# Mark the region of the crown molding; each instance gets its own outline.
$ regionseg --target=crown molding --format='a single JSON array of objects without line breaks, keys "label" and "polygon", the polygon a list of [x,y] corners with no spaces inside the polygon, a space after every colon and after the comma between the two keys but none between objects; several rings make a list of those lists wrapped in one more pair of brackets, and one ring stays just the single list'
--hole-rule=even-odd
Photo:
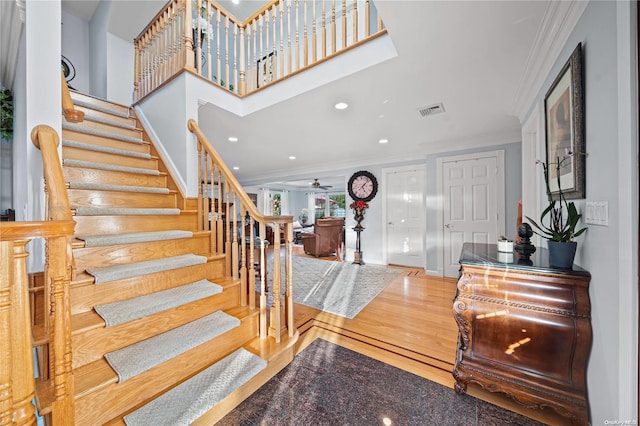
[{"label": "crown molding", "polygon": [[588,4],[590,0],[572,0],[570,1],[549,1],[542,21],[526,62],[524,71],[513,104],[513,113],[523,122],[527,113],[530,109],[568,39]]}]

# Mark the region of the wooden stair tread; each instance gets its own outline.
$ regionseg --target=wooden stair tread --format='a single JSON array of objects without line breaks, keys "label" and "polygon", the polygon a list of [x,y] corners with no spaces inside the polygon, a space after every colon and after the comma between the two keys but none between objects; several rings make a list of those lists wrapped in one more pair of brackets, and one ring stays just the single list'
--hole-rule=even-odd
[{"label": "wooden stair tread", "polygon": [[[194,422],[194,425],[207,424],[215,424],[226,414],[238,405],[238,402],[243,400],[253,393],[290,363],[293,358],[295,351],[295,344],[298,337],[298,333],[293,338],[283,336],[280,344],[276,344],[273,339],[263,339],[256,337],[242,347],[247,350],[268,361],[267,367],[261,372],[244,385],[237,389],[201,418]],[[104,426],[125,426],[124,416],[136,410],[145,404],[141,403],[127,411],[121,415],[106,422]],[[258,348],[267,346],[269,349],[260,351]],[[269,342],[265,346],[264,342]]]},{"label": "wooden stair tread", "polygon": [[[83,333],[95,329],[105,327],[105,321],[93,310],[79,313],[72,315],[72,335]],[[49,342],[49,337],[46,333],[44,325],[32,325],[32,345],[35,347],[40,346]],[[208,280],[223,287],[223,291],[229,288],[240,284],[240,280],[235,280],[230,277],[223,277]],[[239,311],[227,310],[224,311],[237,317],[241,317],[248,314],[244,312],[244,307],[239,307]],[[162,312],[157,313],[161,314]]]},{"label": "wooden stair tread", "polygon": [[[257,332],[257,321],[241,319],[241,325],[178,356],[138,375],[122,383],[117,383],[117,376],[103,359],[75,369],[76,408],[77,422],[83,424],[90,420],[94,423],[102,424],[132,408],[145,403],[177,384],[189,378],[223,358],[231,352],[230,348],[240,347],[253,338]],[[110,401],[108,407],[104,406],[105,399]],[[99,412],[103,408],[107,408],[104,412]]]},{"label": "wooden stair tread", "polygon": [[[99,314],[98,315],[94,310],[76,314],[72,316],[72,334],[82,333],[92,329],[105,327],[105,322]],[[223,287],[223,291],[227,288],[234,285],[239,284],[239,280],[235,280],[228,278],[230,279],[218,279],[208,280]],[[224,310],[231,315],[239,317],[250,314],[245,312],[242,310],[234,311]],[[155,314],[154,315],[160,314],[167,311],[162,311]]]},{"label": "wooden stair tread", "polygon": [[[111,368],[106,360],[103,358],[98,360],[74,369],[76,395],[76,399],[112,384],[117,383],[118,377],[114,370]],[[205,343],[190,350],[178,356],[181,357],[197,359],[202,357],[202,353]],[[244,322],[245,319],[251,317],[254,312],[244,310],[240,312],[245,316],[235,316],[239,319]],[[171,360],[153,368],[156,369],[171,369]],[[142,374],[149,374],[149,372],[141,373]]]},{"label": "wooden stair tread", "polygon": [[72,334],[75,334],[98,328],[102,328],[105,327],[105,322],[100,315],[93,311],[88,311],[86,312],[80,313],[72,316]]},{"label": "wooden stair tread", "polygon": [[90,284],[94,284],[95,280],[93,276],[89,274],[85,271],[78,271],[75,279],[71,281],[70,286],[71,288]]}]

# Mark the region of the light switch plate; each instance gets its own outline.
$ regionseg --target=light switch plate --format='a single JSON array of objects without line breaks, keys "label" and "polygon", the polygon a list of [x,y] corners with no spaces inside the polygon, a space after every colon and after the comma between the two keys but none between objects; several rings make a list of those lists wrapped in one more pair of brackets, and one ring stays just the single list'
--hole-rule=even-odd
[{"label": "light switch plate", "polygon": [[608,226],[608,201],[586,201],[586,210],[584,214],[584,220],[586,224],[600,225],[604,226]]}]

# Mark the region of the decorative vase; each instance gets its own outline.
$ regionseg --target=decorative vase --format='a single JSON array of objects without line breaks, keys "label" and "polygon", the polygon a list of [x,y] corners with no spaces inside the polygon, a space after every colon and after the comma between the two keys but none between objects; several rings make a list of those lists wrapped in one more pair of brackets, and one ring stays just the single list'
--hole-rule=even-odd
[{"label": "decorative vase", "polygon": [[571,269],[573,265],[574,260],[577,247],[577,242],[573,241],[569,242],[562,242],[552,241],[548,240],[549,260],[550,266],[567,269]]},{"label": "decorative vase", "polygon": [[354,208],[354,220],[357,222],[356,227],[358,228],[362,228],[361,222],[364,220],[364,211],[365,210],[356,208],[355,210]]}]

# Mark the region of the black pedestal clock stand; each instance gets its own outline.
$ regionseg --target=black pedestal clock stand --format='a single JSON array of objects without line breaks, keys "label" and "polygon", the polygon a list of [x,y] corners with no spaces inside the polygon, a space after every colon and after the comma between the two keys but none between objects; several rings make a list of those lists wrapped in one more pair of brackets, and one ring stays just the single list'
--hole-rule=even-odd
[{"label": "black pedestal clock stand", "polygon": [[378,184],[374,175],[367,171],[358,171],[351,176],[348,182],[347,187],[349,194],[354,201],[351,206],[355,212],[355,219],[357,223],[353,229],[356,233],[356,248],[354,254],[354,259],[353,264],[364,265],[365,263],[362,257],[361,244],[361,232],[365,229],[360,223],[364,218],[364,211],[369,207],[367,203],[373,199],[377,193],[378,188]]},{"label": "black pedestal clock stand", "polygon": [[362,257],[362,254],[360,242],[360,236],[361,232],[366,229],[359,224],[357,226],[352,229],[356,232],[356,248],[354,254],[354,259],[353,264],[364,265],[365,263]]}]

